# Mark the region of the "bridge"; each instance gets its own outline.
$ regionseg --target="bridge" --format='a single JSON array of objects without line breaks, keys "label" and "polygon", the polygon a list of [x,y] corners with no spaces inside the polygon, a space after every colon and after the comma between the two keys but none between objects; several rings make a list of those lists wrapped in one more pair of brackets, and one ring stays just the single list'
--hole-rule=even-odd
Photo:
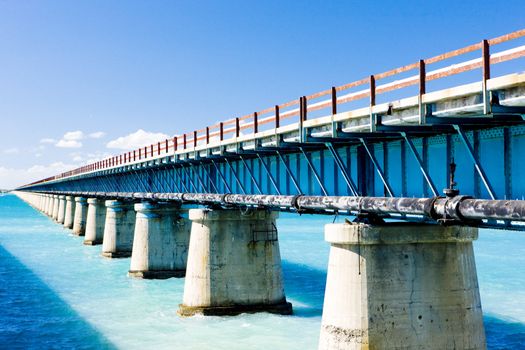
[{"label": "bridge", "polygon": [[319,349],[394,348],[486,348],[472,243],[481,227],[524,230],[525,212],[525,166],[520,156],[525,150],[525,73],[521,72],[525,48],[514,43],[525,36],[524,29],[394,69],[280,104],[77,168],[18,188],[17,195],[85,239],[86,245],[102,244],[102,254],[107,257],[131,257],[129,276],[148,278],[186,277],[184,295],[178,314],[231,315],[246,312],[292,313],[292,306],[285,299],[276,223],[279,211],[349,216],[353,221],[326,225],[325,236],[331,247]]}]

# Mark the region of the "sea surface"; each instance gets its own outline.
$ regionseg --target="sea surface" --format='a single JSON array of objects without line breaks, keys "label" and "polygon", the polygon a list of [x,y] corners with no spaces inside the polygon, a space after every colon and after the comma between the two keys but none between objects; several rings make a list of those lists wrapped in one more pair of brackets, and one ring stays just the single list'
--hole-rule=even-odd
[{"label": "sea surface", "polygon": [[[0,196],[0,349],[115,349],[316,349],[319,335],[329,248],[323,237],[323,224],[342,219],[325,216],[301,216],[283,213],[278,221],[279,236],[287,299],[293,304],[295,314],[291,316],[278,316],[265,313],[232,317],[201,317],[181,318],[175,313],[182,299],[184,279],[152,280],[139,280],[126,277],[130,259],[105,259],[100,256],[101,246],[83,246],[82,238],[76,237],[13,195]],[[525,233],[489,230],[481,230],[479,240],[474,243],[487,340],[489,349],[525,349]]]}]

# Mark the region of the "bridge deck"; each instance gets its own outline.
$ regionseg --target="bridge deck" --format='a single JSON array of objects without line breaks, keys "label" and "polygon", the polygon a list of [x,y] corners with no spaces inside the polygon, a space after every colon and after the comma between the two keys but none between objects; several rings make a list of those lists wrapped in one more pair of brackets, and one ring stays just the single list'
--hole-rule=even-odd
[{"label": "bridge deck", "polygon": [[[205,193],[340,195],[426,197],[439,194],[441,188],[448,187],[451,171],[448,164],[457,163],[456,177],[462,192],[480,198],[520,198],[525,196],[525,185],[520,176],[525,167],[514,155],[523,151],[525,146],[525,73],[518,72],[499,76],[491,76],[491,66],[525,57],[525,45],[490,53],[490,48],[503,42],[525,36],[525,29],[476,44],[341,86],[335,87],[248,115],[227,121],[113,157],[21,187],[34,190],[60,190],[122,192],[182,192]],[[480,80],[427,92],[427,82],[481,69]],[[481,57],[429,70],[432,64],[481,50]],[[377,95],[395,92],[402,97],[378,104]],[[403,89],[417,86],[416,94]],[[415,70],[415,75],[406,75]]]}]

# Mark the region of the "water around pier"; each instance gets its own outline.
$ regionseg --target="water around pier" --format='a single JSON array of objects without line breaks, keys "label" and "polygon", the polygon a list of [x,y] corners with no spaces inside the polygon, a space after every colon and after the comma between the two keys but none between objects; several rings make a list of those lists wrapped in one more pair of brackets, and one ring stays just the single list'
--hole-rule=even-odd
[{"label": "water around pier", "polygon": [[[333,221],[333,217],[302,216],[282,214],[278,224],[287,298],[294,306],[294,316],[281,316],[266,314],[244,315],[233,317],[203,317],[179,318],[176,313],[183,294],[184,279],[153,281],[131,279],[126,276],[130,259],[105,259],[100,256],[100,246],[88,247],[82,245],[82,238],[75,237],[13,195],[0,196],[0,348],[54,348],[107,349],[116,348],[135,349],[144,348],[167,349],[233,349],[313,349],[317,347],[321,317],[328,256],[328,244],[323,241],[323,224]],[[508,349],[525,348],[525,237],[525,233],[483,230],[475,244],[476,259],[489,349]]]}]

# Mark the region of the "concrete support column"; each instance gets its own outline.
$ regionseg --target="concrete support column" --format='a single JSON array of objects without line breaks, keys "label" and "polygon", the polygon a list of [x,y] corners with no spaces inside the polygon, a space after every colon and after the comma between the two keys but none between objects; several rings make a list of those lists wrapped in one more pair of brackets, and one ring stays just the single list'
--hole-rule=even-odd
[{"label": "concrete support column", "polygon": [[102,255],[106,257],[113,258],[127,257],[131,256],[135,224],[135,218],[134,203],[120,200],[107,200],[105,203],[106,209],[106,217],[104,229],[103,240]]},{"label": "concrete support column", "polygon": [[64,222],[65,217],[66,201],[66,196],[62,195],[61,195],[58,197],[59,205],[57,217],[57,221],[59,224],[63,224]]},{"label": "concrete support column", "polygon": [[84,243],[84,245],[97,245],[102,244],[104,232],[105,219],[106,215],[105,201],[101,199],[95,198],[90,198],[87,200],[88,206],[86,224]]},{"label": "concrete support column", "polygon": [[47,194],[48,199],[47,201],[45,214],[49,216],[50,217],[52,216],[53,206],[53,195]]},{"label": "concrete support column", "polygon": [[85,234],[86,223],[87,215],[87,211],[88,207],[86,198],[82,197],[75,197],[75,207],[73,225],[73,234],[80,236],[84,236]]},{"label": "concrete support column", "polygon": [[72,196],[66,196],[66,204],[65,208],[64,227],[72,230],[73,226],[75,213],[75,198]]},{"label": "concrete support column", "polygon": [[346,224],[329,224],[325,226],[325,239],[331,244],[319,347],[323,350],[348,349],[485,349],[486,345],[472,241],[477,238],[477,229],[468,227],[394,223],[380,225]]},{"label": "concrete support column", "polygon": [[46,214],[50,217],[52,217],[53,213],[54,203],[54,195],[48,194],[48,198],[49,200],[47,208],[47,210]]},{"label": "concrete support column", "polygon": [[162,203],[144,202],[135,205],[136,217],[133,245],[129,274],[130,276],[142,278],[158,278],[181,277],[185,275],[190,231],[191,225],[187,217],[187,211],[172,203]]},{"label": "concrete support column", "polygon": [[42,195],[37,193],[36,195],[35,193],[36,199],[36,209],[40,211],[42,210],[43,201],[43,197]]},{"label": "concrete support column", "polygon": [[52,219],[56,221],[58,220],[59,206],[59,196],[57,195],[53,195],[53,206]]},{"label": "concrete support column", "polygon": [[41,212],[45,213],[45,212],[47,205],[47,195],[45,194],[41,194],[41,199],[42,197],[40,209]]},{"label": "concrete support column", "polygon": [[212,315],[233,315],[245,312],[269,312],[281,314],[292,314],[291,304],[287,302],[285,297],[278,239],[275,223],[278,213],[259,210],[242,213],[238,210],[214,210],[191,209],[188,216],[192,222],[188,261],[183,300],[178,312],[183,316],[190,316],[195,314]]}]

